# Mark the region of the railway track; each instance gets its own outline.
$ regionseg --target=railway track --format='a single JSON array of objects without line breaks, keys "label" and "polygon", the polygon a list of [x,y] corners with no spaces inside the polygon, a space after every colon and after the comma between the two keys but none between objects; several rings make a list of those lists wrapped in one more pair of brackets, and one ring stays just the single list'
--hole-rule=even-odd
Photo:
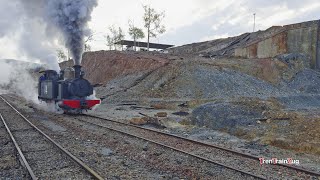
[{"label": "railway track", "polygon": [[12,141],[20,159],[28,172],[31,179],[58,179],[62,178],[85,179],[91,178],[96,179],[103,179],[101,176],[64,148],[39,129],[32,123],[4,98],[0,95],[0,104],[7,105],[7,109],[2,106],[0,110],[0,119]]},{"label": "railway track", "polygon": [[91,115],[83,115],[83,117],[77,117],[77,119],[83,122],[117,132],[141,139],[188,155],[235,171],[259,179],[291,179],[292,176],[302,179],[317,179],[320,177],[320,173],[300,168],[295,166],[279,164],[277,165],[260,165],[259,157],[254,156],[244,153],[228,149],[210,144],[163,132],[157,130],[134,125]]}]

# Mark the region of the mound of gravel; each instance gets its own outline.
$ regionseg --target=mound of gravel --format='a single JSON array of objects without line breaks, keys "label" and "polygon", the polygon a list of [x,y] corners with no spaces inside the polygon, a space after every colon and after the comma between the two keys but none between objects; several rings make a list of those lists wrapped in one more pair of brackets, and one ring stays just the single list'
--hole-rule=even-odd
[{"label": "mound of gravel", "polygon": [[306,69],[299,72],[293,77],[292,81],[288,83],[288,88],[296,90],[302,93],[317,94],[319,94],[320,92],[320,73],[316,71],[310,69]]},{"label": "mound of gravel", "polygon": [[[191,63],[182,63],[184,64],[179,64],[161,67],[151,72],[130,75],[125,78],[116,78],[109,82],[105,88],[100,89],[100,91],[107,90],[110,92],[115,91],[110,89],[110,87],[117,87],[120,91],[107,98],[125,100],[144,97],[150,98],[193,99],[212,99],[244,97],[259,97],[282,96],[290,94],[283,88],[278,88],[267,82],[241,72],[225,68],[221,68],[209,65],[202,65]],[[124,88],[119,88],[120,83]]]},{"label": "mound of gravel", "polygon": [[227,102],[222,103],[210,103],[202,105],[197,108],[193,110],[191,120],[192,118],[192,123],[201,127],[205,126],[212,129],[221,130],[226,130],[232,134],[238,127],[247,127],[256,124],[256,118],[262,118],[262,113],[258,110],[249,108],[245,106],[231,103]]},{"label": "mound of gravel", "polygon": [[238,97],[242,96],[249,97],[263,97],[272,96],[284,94],[281,90],[271,84],[264,81],[238,71],[227,69],[219,69],[214,67],[198,66],[191,71],[180,78],[183,78],[185,83],[181,84],[181,86],[177,88],[177,94],[180,96],[186,96],[194,98],[217,98]]},{"label": "mound of gravel", "polygon": [[144,78],[147,73],[148,72],[138,72],[140,73],[131,74],[123,76],[117,77],[111,80],[104,86],[96,88],[97,95],[100,97],[111,95],[116,93],[119,92],[125,91],[136,85],[140,80]]}]

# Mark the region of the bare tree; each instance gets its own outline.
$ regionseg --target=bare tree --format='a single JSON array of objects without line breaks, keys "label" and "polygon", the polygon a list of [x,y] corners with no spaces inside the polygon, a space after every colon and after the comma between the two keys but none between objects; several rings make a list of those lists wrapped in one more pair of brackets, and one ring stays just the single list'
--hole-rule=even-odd
[{"label": "bare tree", "polygon": [[144,10],[144,17],[143,15],[144,23],[145,25],[143,26],[147,29],[147,33],[148,43],[147,48],[149,51],[149,46],[150,38],[153,37],[157,37],[158,34],[161,34],[165,32],[165,26],[161,24],[164,17],[165,17],[165,13],[164,12],[158,13],[155,9],[150,7],[150,5],[145,5],[143,6]]},{"label": "bare tree", "polygon": [[114,43],[110,35],[106,35],[108,36],[105,36],[107,42],[106,43],[106,44],[109,48],[109,50],[112,50],[112,47]]},{"label": "bare tree", "polygon": [[90,34],[84,41],[85,45],[84,43],[84,51],[86,52],[91,51],[91,46],[89,45],[89,41],[90,43],[93,39],[94,33]]},{"label": "bare tree", "polygon": [[84,52],[87,52],[91,51],[91,46],[89,44],[85,44],[84,47]]},{"label": "bare tree", "polygon": [[114,24],[113,26],[108,27],[110,33],[106,37],[107,43],[107,47],[108,45],[111,51],[111,46],[113,45],[115,50],[117,50],[117,45],[115,43],[120,41],[123,40],[125,35],[124,34],[121,28],[122,27],[115,28]]},{"label": "bare tree", "polygon": [[134,42],[134,46],[136,51],[136,40],[141,39],[145,37],[145,35],[142,29],[135,27],[132,21],[129,21],[129,35],[133,38]]},{"label": "bare tree", "polygon": [[[116,39],[116,42],[123,40],[125,36],[122,29],[119,27],[118,30],[118,35]],[[121,45],[122,50],[123,50],[123,46]]]}]

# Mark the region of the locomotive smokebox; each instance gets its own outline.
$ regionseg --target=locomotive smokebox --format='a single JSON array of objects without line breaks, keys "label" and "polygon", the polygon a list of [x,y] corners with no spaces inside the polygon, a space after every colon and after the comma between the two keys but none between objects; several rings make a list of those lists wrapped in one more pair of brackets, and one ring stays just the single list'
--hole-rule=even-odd
[{"label": "locomotive smokebox", "polygon": [[80,78],[81,71],[81,67],[83,67],[79,65],[75,65],[73,66],[75,73],[75,78]]}]

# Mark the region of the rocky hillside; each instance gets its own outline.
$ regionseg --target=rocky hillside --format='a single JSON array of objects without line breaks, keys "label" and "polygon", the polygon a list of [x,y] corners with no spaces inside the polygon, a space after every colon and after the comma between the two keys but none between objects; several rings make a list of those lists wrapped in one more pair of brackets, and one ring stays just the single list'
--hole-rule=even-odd
[{"label": "rocky hillside", "polygon": [[[150,53],[121,52],[117,51],[100,51],[96,52],[88,52],[83,55],[82,66],[86,73],[86,77],[94,84],[100,83],[105,84],[111,80],[118,77],[138,72],[146,72],[151,71],[167,64],[169,60],[169,57],[164,55],[154,56]],[[69,61],[61,63],[62,69],[66,67],[73,67],[73,61]]]}]

